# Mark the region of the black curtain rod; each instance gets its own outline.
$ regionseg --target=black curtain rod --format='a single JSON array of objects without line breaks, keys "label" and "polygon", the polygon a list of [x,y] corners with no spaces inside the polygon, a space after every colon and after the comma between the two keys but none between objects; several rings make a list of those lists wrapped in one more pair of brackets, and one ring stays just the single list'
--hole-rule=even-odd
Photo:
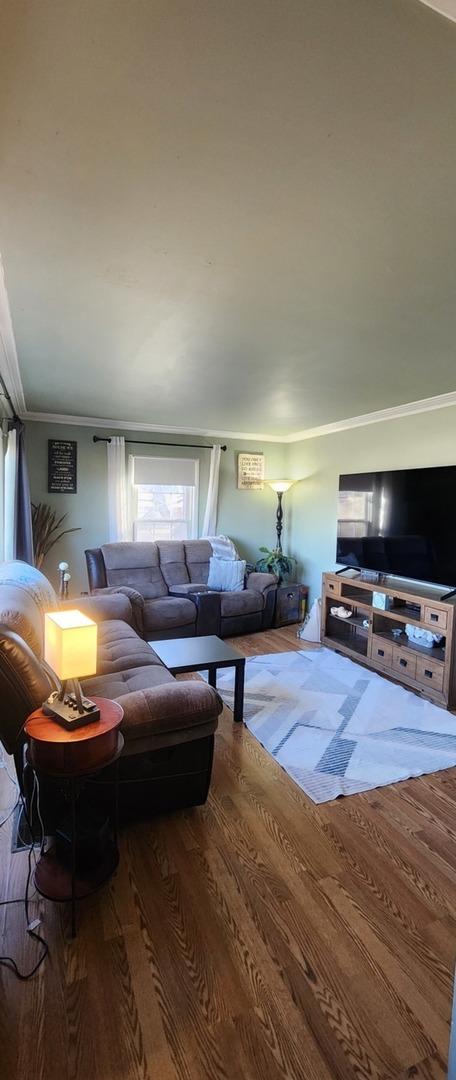
[{"label": "black curtain rod", "polygon": [[[152,445],[182,448],[212,449],[212,446],[207,444],[188,444],[154,441],[130,440],[126,439],[125,444],[144,445]],[[93,443],[104,442],[111,443],[111,437],[101,437],[93,435]],[[228,446],[222,445],[220,450],[226,451]]]}]

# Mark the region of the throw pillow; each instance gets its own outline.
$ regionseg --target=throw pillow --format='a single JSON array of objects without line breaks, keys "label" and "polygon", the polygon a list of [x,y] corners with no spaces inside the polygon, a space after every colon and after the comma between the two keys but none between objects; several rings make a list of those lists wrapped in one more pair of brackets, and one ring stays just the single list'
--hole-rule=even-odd
[{"label": "throw pillow", "polygon": [[207,585],[210,590],[235,592],[239,591],[243,591],[246,566],[246,560],[225,560],[212,556],[210,559]]}]

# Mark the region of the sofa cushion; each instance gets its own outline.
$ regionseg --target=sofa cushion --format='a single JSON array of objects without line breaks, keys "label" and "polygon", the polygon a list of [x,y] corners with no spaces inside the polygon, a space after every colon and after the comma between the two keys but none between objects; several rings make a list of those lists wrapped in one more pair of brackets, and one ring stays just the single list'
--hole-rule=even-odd
[{"label": "sofa cushion", "polygon": [[189,577],[191,582],[198,582],[207,583],[209,568],[209,562],[213,552],[211,544],[206,540],[194,540],[184,542],[185,554],[185,558],[188,570]]},{"label": "sofa cushion", "polygon": [[185,550],[183,542],[175,541],[167,542],[161,541],[157,543],[159,555],[160,565],[162,575],[168,587],[189,582],[189,576],[185,560]]},{"label": "sofa cushion", "polygon": [[197,608],[192,601],[183,597],[169,597],[153,600],[146,600],[144,608],[144,632],[163,630],[189,625],[196,621]]},{"label": "sofa cushion", "polygon": [[116,697],[124,711],[121,730],[126,740],[141,739],[145,736],[188,729],[192,727],[196,730],[209,722],[214,721],[222,710],[223,704],[217,692],[201,680],[175,680],[169,675],[172,682],[138,690]]},{"label": "sofa cushion", "polygon": [[240,592],[224,592],[220,594],[221,598],[221,613],[222,617],[234,617],[252,613],[262,611],[264,602],[262,594],[252,590],[247,589]]},{"label": "sofa cushion", "polygon": [[158,665],[162,663],[149,645],[139,637],[132,627],[123,622],[116,620],[109,620],[99,624],[98,629],[98,643],[97,676],[102,676],[116,672],[124,672],[133,667]]},{"label": "sofa cushion", "polygon": [[138,582],[135,588],[141,595],[144,601],[156,599],[163,595],[163,597],[167,593],[157,592],[157,581],[153,582]]},{"label": "sofa cushion", "polygon": [[91,696],[107,697],[121,701],[122,696],[132,692],[175,682],[174,678],[164,666],[158,663],[147,666],[132,666],[124,671],[115,671],[83,680],[83,688],[85,693]]},{"label": "sofa cushion", "polygon": [[152,542],[120,542],[103,545],[102,551],[106,569],[106,578],[109,586],[118,585],[127,585],[136,589],[145,597],[145,592],[143,586],[147,586],[147,598],[154,598],[167,595],[167,587],[161,572],[157,544]]}]

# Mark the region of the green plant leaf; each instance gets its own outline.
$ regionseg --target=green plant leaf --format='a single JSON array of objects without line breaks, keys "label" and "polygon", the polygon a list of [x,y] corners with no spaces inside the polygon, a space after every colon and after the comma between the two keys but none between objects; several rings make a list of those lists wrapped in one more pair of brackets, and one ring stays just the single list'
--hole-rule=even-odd
[{"label": "green plant leaf", "polygon": [[61,527],[67,516],[66,512],[58,518],[56,511],[46,503],[32,504],[32,525],[35,566],[39,569],[50,550],[63,536],[75,531],[80,531],[80,527],[74,527],[62,530]]}]

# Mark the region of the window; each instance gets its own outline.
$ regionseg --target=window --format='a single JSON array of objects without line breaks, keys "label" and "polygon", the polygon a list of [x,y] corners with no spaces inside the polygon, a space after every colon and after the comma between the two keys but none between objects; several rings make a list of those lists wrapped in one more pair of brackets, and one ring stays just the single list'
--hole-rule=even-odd
[{"label": "window", "polygon": [[339,496],[339,508],[338,535],[342,537],[363,537],[369,534],[372,517],[372,492],[362,491],[340,491]]},{"label": "window", "polygon": [[198,479],[198,461],[191,459],[135,457],[131,459],[133,491],[133,539],[141,541],[170,540],[184,540],[197,536]]}]

